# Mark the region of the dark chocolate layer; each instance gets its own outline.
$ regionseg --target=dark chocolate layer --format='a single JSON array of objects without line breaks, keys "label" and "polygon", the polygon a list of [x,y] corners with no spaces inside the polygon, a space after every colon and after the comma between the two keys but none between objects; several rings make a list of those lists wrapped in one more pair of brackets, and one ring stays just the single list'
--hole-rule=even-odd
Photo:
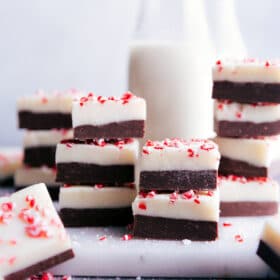
[{"label": "dark chocolate layer", "polygon": [[134,236],[140,238],[160,239],[167,240],[179,240],[188,239],[194,241],[210,241],[215,240],[218,236],[218,226],[217,222],[203,221],[197,221],[156,217],[138,215],[134,215]]},{"label": "dark chocolate layer", "polygon": [[263,261],[267,264],[276,272],[280,275],[280,256],[275,253],[264,241],[260,240],[260,242],[257,251],[257,255],[262,258]]},{"label": "dark chocolate layer", "polygon": [[235,102],[242,103],[252,103],[263,102],[280,103],[280,84],[264,83],[259,83],[255,82],[247,83],[223,81],[215,81],[213,86],[213,90],[212,97],[215,99],[227,99]]},{"label": "dark chocolate layer", "polygon": [[215,121],[215,130],[218,136],[223,137],[245,138],[249,138],[261,136],[271,136],[275,135],[280,134],[280,121],[270,122],[259,123],[247,122],[243,122],[221,121]]},{"label": "dark chocolate layer", "polygon": [[72,162],[70,163],[61,163],[57,164],[57,176],[56,181],[68,184],[87,184],[91,185],[98,184],[112,184],[112,185],[131,182],[134,182],[134,165],[101,165],[82,163],[78,163]]},{"label": "dark chocolate layer", "polygon": [[237,217],[246,216],[258,216],[275,215],[278,211],[278,203],[273,201],[269,202],[265,201],[261,202],[249,202],[243,201],[245,202],[221,202],[220,205],[220,214],[222,217],[239,216]]},{"label": "dark chocolate layer", "polygon": [[236,160],[225,157],[221,157],[219,168],[218,173],[219,171],[219,175],[227,176],[230,175],[243,176],[248,178],[249,177],[268,177],[268,168],[264,167],[260,167],[252,165],[243,161]]},{"label": "dark chocolate layer", "polygon": [[145,123],[144,120],[132,120],[130,121],[116,122],[98,126],[87,125],[79,126],[74,128],[74,138],[80,139],[82,140],[96,138],[142,138],[144,135],[144,127]]},{"label": "dark chocolate layer", "polygon": [[29,111],[20,111],[18,112],[19,124],[19,128],[29,129],[34,130],[38,130],[59,129],[68,129],[72,128],[72,118],[71,113],[37,113]]},{"label": "dark chocolate layer", "polygon": [[51,257],[47,259],[25,268],[21,270],[17,271],[5,276],[4,277],[5,280],[14,280],[25,279],[35,274],[37,274],[46,270],[54,266],[64,262],[74,257],[74,253],[71,249],[66,251],[55,256]]},{"label": "dark chocolate layer", "polygon": [[124,208],[92,209],[82,209],[62,208],[60,211],[60,216],[65,226],[68,227],[103,226],[125,226],[132,223],[133,221],[132,211],[131,207],[122,207]]},{"label": "dark chocolate layer", "polygon": [[[47,186],[48,191],[52,199],[52,200],[57,201],[59,196],[59,191],[60,187],[58,186]],[[17,191],[27,187],[28,186],[16,186],[15,189],[15,191]]]},{"label": "dark chocolate layer", "polygon": [[153,190],[162,191],[176,191],[174,190],[183,191],[187,191],[191,189],[195,190],[212,189],[216,189],[217,181],[217,171],[213,170],[189,171],[191,170],[174,170],[170,171],[142,171],[140,174],[140,190],[145,191]]},{"label": "dark chocolate layer", "polygon": [[55,166],[55,160],[56,146],[42,146],[38,147],[33,147],[25,148],[24,151],[24,164],[30,166],[35,167],[46,166],[51,167]]}]

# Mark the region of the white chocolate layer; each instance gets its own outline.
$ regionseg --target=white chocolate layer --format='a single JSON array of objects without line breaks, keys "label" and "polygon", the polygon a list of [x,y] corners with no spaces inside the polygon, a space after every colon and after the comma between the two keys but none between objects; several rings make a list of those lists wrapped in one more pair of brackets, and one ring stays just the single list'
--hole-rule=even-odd
[{"label": "white chocolate layer", "polygon": [[82,97],[81,100],[88,100],[85,102],[77,101],[73,102],[73,108],[72,112],[73,126],[74,128],[78,126],[85,125],[89,125],[96,126],[119,122],[135,120],[146,120],[146,101],[142,98],[134,96],[125,102],[119,98],[115,98],[111,100],[102,96],[102,102],[98,101],[98,97],[94,96],[92,98]]},{"label": "white chocolate layer", "polygon": [[107,144],[104,146],[100,146],[92,144],[71,144],[71,148],[66,144],[58,144],[56,152],[56,163],[78,162],[79,163],[88,163],[102,165],[121,165],[130,164],[134,165],[136,163],[138,156],[139,144],[137,140],[134,138],[132,143],[126,144],[121,147],[119,147],[113,144]]},{"label": "white chocolate layer", "polygon": [[231,138],[217,137],[213,140],[218,144],[221,155],[228,158],[235,160],[243,161],[255,166],[262,167],[269,167],[275,161],[280,160],[280,136],[274,136],[272,137],[265,137],[261,139],[257,139]]},{"label": "white chocolate layer", "polygon": [[54,112],[61,113],[67,113],[71,114],[72,108],[72,101],[80,97],[83,93],[76,90],[68,90],[70,91],[59,92],[47,93],[40,91],[33,95],[27,96],[22,97],[17,100],[17,111],[27,111],[37,113],[50,113]]},{"label": "white chocolate layer", "polygon": [[280,215],[278,215],[274,217],[267,220],[264,226],[264,228],[261,236],[261,240],[273,250],[276,254],[280,256]]},{"label": "white chocolate layer", "polygon": [[[54,207],[47,190],[45,184],[37,184],[22,190],[13,194],[9,197],[4,197],[0,198],[0,215],[6,215],[5,221],[0,223],[0,258],[1,262],[0,271],[0,279],[6,275],[23,269],[66,251],[72,248],[70,240],[66,232]],[[3,205],[8,202],[12,204],[12,211],[3,211]],[[35,199],[35,206],[33,207],[26,201],[27,195]],[[29,226],[35,226],[34,231],[30,230]],[[40,237],[41,230],[44,230],[45,234]],[[40,210],[35,210],[37,204]],[[25,219],[28,217],[33,218],[33,223],[31,219]],[[23,213],[25,218],[20,218]],[[12,215],[9,219],[7,215]],[[29,209],[25,211],[22,209]]]},{"label": "white chocolate layer", "polygon": [[217,145],[213,142],[209,140],[191,140],[167,139],[163,141],[148,141],[148,146],[147,144],[143,147],[140,167],[141,171],[185,170],[217,170],[219,165],[220,155]]},{"label": "white chocolate layer", "polygon": [[279,186],[277,182],[273,180],[269,179],[264,180],[255,178],[255,180],[248,179],[248,180],[243,177],[230,176],[228,177],[220,177],[219,180],[218,187],[220,191],[220,196],[221,202],[240,202],[244,201],[249,202],[262,202],[275,201],[275,202],[279,201]]},{"label": "white chocolate layer", "polygon": [[5,148],[0,148],[0,180],[10,177],[14,175],[17,169],[18,169],[22,166],[22,162],[23,154],[22,149],[14,147],[9,147]]},{"label": "white chocolate layer", "polygon": [[118,208],[131,206],[131,204],[135,198],[136,194],[136,190],[131,188],[123,187],[109,187],[97,188],[90,186],[74,186],[72,187],[64,187],[60,189],[59,202],[60,209],[65,208],[79,209],[92,208]]},{"label": "white chocolate layer", "polygon": [[230,59],[225,59],[223,60],[218,60],[213,68],[212,72],[214,81],[246,82],[274,83],[280,83],[280,66],[279,61],[272,61],[274,62],[266,61],[261,61],[257,59],[234,60]]},{"label": "white chocolate layer", "polygon": [[32,147],[51,146],[55,146],[63,140],[68,139],[72,139],[73,137],[73,130],[42,130],[38,131],[26,131],[24,135],[23,141],[23,145],[25,148]]},{"label": "white chocolate layer", "polygon": [[24,167],[17,170],[15,174],[15,185],[18,186],[24,186],[28,185],[35,184],[42,182],[48,185],[49,186],[60,186],[58,185],[60,184],[55,182],[56,177],[56,173],[55,169],[50,168],[43,166],[45,167],[34,168]]},{"label": "white chocolate layer", "polygon": [[198,196],[199,204],[194,201],[196,197],[190,199],[186,199],[182,198],[182,195],[178,194],[178,197],[173,203],[170,198],[170,194],[157,194],[151,198],[148,197],[144,198],[140,195],[137,196],[132,205],[133,211],[133,215],[142,215],[156,217],[160,217],[177,219],[181,219],[201,221],[213,221],[217,222],[219,219],[219,192],[215,191],[211,197],[205,194]]},{"label": "white chocolate layer", "polygon": [[256,123],[271,122],[280,121],[280,104],[269,104],[263,105],[242,104],[233,102],[231,103],[215,100],[214,103],[214,116],[217,121],[223,121],[246,122],[251,122]]}]

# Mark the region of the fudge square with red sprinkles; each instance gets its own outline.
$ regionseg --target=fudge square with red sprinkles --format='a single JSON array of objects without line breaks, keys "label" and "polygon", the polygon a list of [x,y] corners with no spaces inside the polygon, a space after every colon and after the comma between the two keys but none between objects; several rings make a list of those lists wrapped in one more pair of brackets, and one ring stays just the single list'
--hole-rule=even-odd
[{"label": "fudge square with red sprinkles", "polygon": [[17,279],[24,279],[45,270],[74,257],[71,242],[54,207],[45,185],[43,184],[37,184],[24,189],[9,196],[0,198],[0,279],[10,280]]},{"label": "fudge square with red sprinkles", "polygon": [[90,93],[73,102],[72,117],[73,121],[74,135],[75,138],[85,140],[85,139],[102,138],[142,138],[144,135],[144,128],[146,117],[146,101],[142,98],[136,96],[129,92],[125,92],[121,97],[110,97],[96,96],[92,93]]},{"label": "fudge square with red sprinkles", "polygon": [[217,172],[220,158],[220,154],[218,150],[218,146],[212,141],[203,139],[197,139],[185,140],[176,138],[174,139],[166,139],[163,141],[154,141],[148,140],[142,150],[142,155],[140,167],[140,190],[145,191],[155,190],[171,192],[175,190],[180,191],[187,191],[192,189],[197,190],[212,190],[216,189],[217,183]]}]

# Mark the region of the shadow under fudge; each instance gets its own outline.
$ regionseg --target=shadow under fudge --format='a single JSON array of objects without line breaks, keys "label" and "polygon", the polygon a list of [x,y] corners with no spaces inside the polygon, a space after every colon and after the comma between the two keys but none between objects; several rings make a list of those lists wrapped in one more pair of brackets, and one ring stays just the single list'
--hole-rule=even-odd
[{"label": "shadow under fudge", "polygon": [[246,83],[242,82],[214,81],[212,96],[214,99],[218,99],[231,100],[235,102],[242,103],[252,103],[263,102],[280,103],[280,84],[274,83],[270,83],[250,82]]},{"label": "shadow under fudge", "polygon": [[71,129],[72,127],[72,118],[71,113],[37,113],[29,111],[19,111],[18,114],[19,124],[19,128],[29,129],[34,130],[46,130],[55,128],[58,129]]},{"label": "shadow under fudge", "polygon": [[144,135],[144,128],[145,124],[144,120],[134,120],[130,121],[126,121],[111,123],[104,125],[97,126],[89,125],[84,125],[78,126],[74,128],[74,138],[82,140],[90,139],[95,138],[142,138]]}]

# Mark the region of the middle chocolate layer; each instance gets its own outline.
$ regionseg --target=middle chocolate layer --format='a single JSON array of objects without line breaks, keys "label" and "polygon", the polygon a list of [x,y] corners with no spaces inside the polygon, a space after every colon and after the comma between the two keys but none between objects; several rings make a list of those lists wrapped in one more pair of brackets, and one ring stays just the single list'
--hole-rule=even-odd
[{"label": "middle chocolate layer", "polygon": [[217,181],[217,170],[200,170],[196,171],[184,170],[173,170],[171,171],[141,171],[140,176],[140,190],[145,191],[153,190],[162,191],[172,191],[176,190],[181,191],[187,191],[191,189],[196,190],[212,189],[216,189]]},{"label": "middle chocolate layer", "polygon": [[42,146],[40,147],[29,147],[24,149],[24,164],[28,166],[37,167],[43,166],[44,165],[50,167],[56,166],[55,165],[55,156],[56,146]]}]

